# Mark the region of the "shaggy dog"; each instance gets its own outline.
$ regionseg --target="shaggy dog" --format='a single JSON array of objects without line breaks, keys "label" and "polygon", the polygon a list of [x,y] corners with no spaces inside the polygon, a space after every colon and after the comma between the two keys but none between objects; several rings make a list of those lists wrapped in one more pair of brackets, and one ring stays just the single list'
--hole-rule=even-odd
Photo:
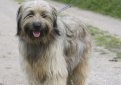
[{"label": "shaggy dog", "polygon": [[85,85],[85,80],[87,75],[88,57],[88,52],[90,48],[90,41],[89,34],[87,33],[85,25],[83,25],[81,21],[73,17],[65,16],[66,17],[57,16],[57,11],[55,8],[45,1],[41,0],[37,1],[31,1],[27,2],[20,6],[17,16],[17,35],[19,38],[19,48],[21,56],[21,61],[22,66],[25,71],[28,81],[28,85]]}]

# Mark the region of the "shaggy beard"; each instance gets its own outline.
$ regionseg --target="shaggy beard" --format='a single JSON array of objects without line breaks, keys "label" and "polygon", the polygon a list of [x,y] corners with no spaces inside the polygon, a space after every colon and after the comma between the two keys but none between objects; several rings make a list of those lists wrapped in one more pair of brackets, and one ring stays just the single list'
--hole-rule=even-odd
[{"label": "shaggy beard", "polygon": [[33,31],[31,30],[26,31],[23,36],[18,36],[20,37],[20,41],[21,41],[31,44],[48,44],[54,41],[54,39],[55,41],[57,37],[61,35],[60,34],[59,30],[55,29],[54,29],[50,32],[46,29],[47,30],[42,30],[42,32],[40,32],[40,37],[36,38],[33,36]]}]

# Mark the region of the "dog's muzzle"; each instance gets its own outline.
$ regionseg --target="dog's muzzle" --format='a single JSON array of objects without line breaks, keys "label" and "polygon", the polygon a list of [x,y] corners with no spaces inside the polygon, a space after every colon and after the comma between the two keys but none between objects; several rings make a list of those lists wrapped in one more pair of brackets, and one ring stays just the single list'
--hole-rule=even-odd
[{"label": "dog's muzzle", "polygon": [[32,26],[33,24],[33,32],[32,32],[34,37],[36,38],[40,37],[40,31],[42,27],[41,28],[41,23],[39,22],[33,22]]},{"label": "dog's muzzle", "polygon": [[25,30],[28,35],[32,38],[39,38],[45,36],[48,32],[48,30],[47,26],[45,26],[43,27],[41,23],[42,22],[31,22],[33,23],[26,24],[25,28],[27,28]]}]

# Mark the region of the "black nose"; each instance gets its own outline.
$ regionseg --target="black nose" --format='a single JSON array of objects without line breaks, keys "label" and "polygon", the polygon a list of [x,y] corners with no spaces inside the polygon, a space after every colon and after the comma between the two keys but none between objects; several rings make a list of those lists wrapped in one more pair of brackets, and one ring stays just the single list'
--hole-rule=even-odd
[{"label": "black nose", "polygon": [[41,28],[41,23],[39,22],[33,22],[33,26],[36,30],[37,29]]}]

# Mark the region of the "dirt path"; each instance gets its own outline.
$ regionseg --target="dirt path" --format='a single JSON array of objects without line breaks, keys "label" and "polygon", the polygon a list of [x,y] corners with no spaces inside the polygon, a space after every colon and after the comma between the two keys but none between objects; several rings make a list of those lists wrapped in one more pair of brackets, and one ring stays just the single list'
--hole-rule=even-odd
[{"label": "dirt path", "polygon": [[[15,37],[16,31],[16,11],[18,7],[18,5],[10,0],[0,0],[0,85],[25,85],[25,79],[24,79],[22,71],[20,70],[19,61],[19,56],[18,49],[17,44],[18,46],[17,38]],[[88,81],[87,85],[120,85],[121,83],[121,62],[111,62],[108,60],[111,60],[114,56],[115,58],[115,54],[113,54],[102,48],[96,47],[94,47],[92,53],[90,57],[90,72]],[[80,11],[78,11],[73,13],[72,12],[72,16],[75,13],[79,15],[81,15],[77,13]],[[70,10],[71,12],[71,9]]]},{"label": "dirt path", "polygon": [[16,31],[16,20],[15,15],[16,17],[16,11],[18,6],[14,3],[11,2],[13,1],[7,0],[0,0],[0,85],[23,85],[20,83],[23,83],[23,80],[21,71],[19,67],[18,56],[17,42],[17,38],[15,37]]}]

